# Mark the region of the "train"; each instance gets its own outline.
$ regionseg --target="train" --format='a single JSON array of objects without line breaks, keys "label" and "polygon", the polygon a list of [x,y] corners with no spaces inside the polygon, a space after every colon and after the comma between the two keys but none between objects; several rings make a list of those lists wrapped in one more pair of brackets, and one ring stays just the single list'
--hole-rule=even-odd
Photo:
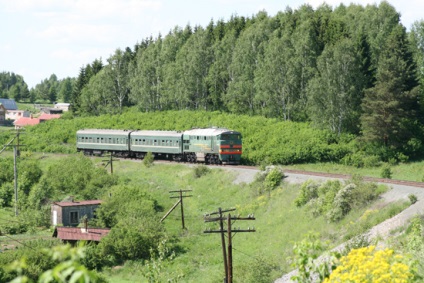
[{"label": "train", "polygon": [[116,157],[133,158],[143,159],[148,152],[151,152],[155,159],[164,159],[183,162],[192,162],[190,163],[203,162],[206,164],[240,164],[242,152],[242,136],[240,132],[235,131],[224,128],[213,127],[211,128],[196,128],[184,131],[169,131],[135,130],[97,129],[86,129],[78,130],[76,134],[76,144],[78,152],[82,152],[86,155],[101,155],[105,153],[109,153]]}]

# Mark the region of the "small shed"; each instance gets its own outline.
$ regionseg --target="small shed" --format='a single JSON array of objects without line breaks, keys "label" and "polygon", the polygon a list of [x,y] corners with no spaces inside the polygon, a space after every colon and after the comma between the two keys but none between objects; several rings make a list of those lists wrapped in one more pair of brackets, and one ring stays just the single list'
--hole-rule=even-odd
[{"label": "small shed", "polygon": [[74,243],[78,241],[89,241],[98,242],[105,236],[110,232],[110,229],[104,228],[90,228],[68,227],[56,227],[53,233],[53,237],[58,238],[65,242]]},{"label": "small shed", "polygon": [[54,202],[51,206],[51,222],[53,226],[61,225],[66,226],[77,226],[81,223],[81,219],[85,216],[89,220],[95,218],[95,211],[100,205],[102,201],[100,200],[94,200],[74,201],[72,198],[70,201],[64,202]]},{"label": "small shed", "polygon": [[4,125],[6,120],[5,118],[6,112],[6,108],[2,105],[4,104],[0,103],[0,125]]}]

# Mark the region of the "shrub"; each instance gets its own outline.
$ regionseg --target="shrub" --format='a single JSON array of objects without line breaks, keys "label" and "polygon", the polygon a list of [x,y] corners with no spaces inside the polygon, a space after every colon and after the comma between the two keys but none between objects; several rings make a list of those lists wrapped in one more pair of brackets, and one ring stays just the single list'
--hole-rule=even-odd
[{"label": "shrub", "polygon": [[391,179],[392,175],[392,173],[391,166],[388,164],[387,164],[383,165],[383,166],[380,174],[382,178],[384,178]]},{"label": "shrub", "polygon": [[295,199],[295,205],[298,207],[302,206],[309,202],[310,200],[318,197],[318,189],[319,185],[311,180],[308,180],[301,185],[300,190],[299,196]]},{"label": "shrub", "polygon": [[194,174],[195,178],[199,178],[207,174],[211,171],[210,168],[204,165],[199,165],[194,167]]},{"label": "shrub", "polygon": [[416,195],[412,194],[410,194],[409,196],[408,194],[409,201],[410,199],[411,204],[415,204],[416,203],[418,199]]},{"label": "shrub", "polygon": [[343,189],[339,190],[333,202],[333,206],[332,208],[327,215],[327,217],[331,222],[335,222],[340,220],[346,215],[350,212],[351,208],[352,198],[352,191],[357,187],[353,184],[346,185]]},{"label": "shrub", "polygon": [[147,153],[144,158],[143,161],[143,165],[148,168],[152,166],[153,166],[154,158],[153,154],[151,153],[153,152],[147,152]]},{"label": "shrub", "polygon": [[283,178],[284,178],[284,174],[279,168],[275,167],[269,172],[265,178],[264,183],[265,187],[269,190],[273,190],[274,189],[280,185]]}]

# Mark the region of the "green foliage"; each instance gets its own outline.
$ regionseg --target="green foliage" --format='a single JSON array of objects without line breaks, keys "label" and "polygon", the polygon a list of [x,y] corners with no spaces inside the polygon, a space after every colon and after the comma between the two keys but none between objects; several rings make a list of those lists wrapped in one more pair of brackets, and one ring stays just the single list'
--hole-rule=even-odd
[{"label": "green foliage", "polygon": [[155,248],[165,234],[162,226],[158,225],[159,221],[157,214],[157,204],[142,188],[135,186],[121,186],[112,187],[108,193],[109,196],[96,211],[97,218],[96,222],[101,225],[112,228],[109,234],[103,238],[101,242],[98,246],[98,250],[92,253],[105,259],[100,262],[93,260],[91,264],[97,267],[97,265],[122,263],[126,260],[147,259],[149,255],[150,248]]},{"label": "green foliage", "polygon": [[98,247],[101,257],[114,257],[114,263],[120,264],[127,260],[144,259],[148,258],[150,248],[155,246],[157,239],[148,236],[153,234],[153,231],[148,231],[142,221],[138,220],[139,221],[121,221],[111,229],[110,233],[105,237],[102,240]]},{"label": "green foliage", "polygon": [[415,204],[418,200],[417,196],[414,194],[409,194],[408,197],[411,203],[411,204]]},{"label": "green foliage", "polygon": [[3,207],[11,206],[14,193],[14,188],[13,183],[3,183],[0,187],[0,205]]},{"label": "green foliage", "polygon": [[327,217],[331,222],[335,222],[340,220],[344,218],[350,211],[353,208],[351,207],[352,201],[352,192],[355,188],[355,184],[348,184],[348,185],[338,191],[334,199],[333,203],[332,208],[328,213]]},{"label": "green foliage", "polygon": [[115,184],[116,180],[113,176],[109,175],[104,168],[97,168],[90,159],[81,155],[80,155],[66,157],[61,160],[55,161],[49,167],[41,179],[40,182],[41,187],[46,191],[45,193],[41,192],[37,195],[40,199],[34,198],[33,203],[35,204],[47,195],[54,199],[61,198],[71,194],[77,198],[86,199],[95,199],[101,196],[105,189]]},{"label": "green foliage", "polygon": [[423,226],[421,217],[417,216],[414,216],[410,221],[409,228],[408,226],[407,232],[406,247],[409,252],[414,252],[416,253],[424,250],[424,243],[423,236],[424,228]]},{"label": "green foliage", "polygon": [[203,165],[198,165],[193,168],[195,178],[199,178],[209,173],[210,173],[211,170],[207,166]]},{"label": "green foliage", "polygon": [[290,260],[292,263],[292,267],[298,270],[298,274],[291,277],[290,279],[299,283],[303,283],[314,282],[313,277],[318,276],[321,283],[326,278],[330,276],[331,272],[335,266],[334,260],[341,256],[337,253],[333,253],[329,255],[325,261],[318,261],[317,259],[326,249],[325,245],[319,240],[317,235],[313,234],[308,234],[306,238],[301,241],[294,244],[293,249],[294,256]]},{"label": "green foliage", "polygon": [[308,181],[302,184],[298,196],[294,202],[297,207],[306,206],[314,217],[324,215],[329,222],[336,222],[342,219],[354,208],[362,207],[367,204],[376,199],[385,189],[380,189],[376,184],[363,182],[361,177],[355,176],[350,180],[346,181],[345,184],[337,180],[329,180],[320,184],[312,181]]},{"label": "green foliage", "polygon": [[304,205],[313,199],[317,198],[318,196],[318,184],[311,180],[308,180],[301,185],[299,194],[295,201],[296,206],[299,207]]},{"label": "green foliage", "polygon": [[388,164],[384,164],[381,170],[381,177],[384,178],[391,179],[392,175],[392,173],[391,166]]},{"label": "green foliage", "polygon": [[9,265],[9,270],[12,272],[16,272],[17,276],[12,282],[30,283],[31,282],[48,283],[53,282],[63,283],[67,282],[92,283],[103,283],[108,281],[94,272],[89,270],[79,262],[84,256],[84,251],[82,246],[72,248],[70,245],[64,245],[62,246],[56,246],[51,249],[43,250],[49,260],[51,260],[51,268],[46,270],[41,270],[40,274],[33,278],[27,275],[27,271],[29,268],[28,261],[24,258],[15,261]]},{"label": "green foliage", "polygon": [[[164,272],[166,267],[169,267],[169,265],[175,257],[175,253],[171,251],[167,244],[166,238],[158,244],[156,249],[156,253],[154,249],[150,248],[150,260],[144,261],[144,267],[142,272],[143,276],[147,279],[149,283],[158,283],[162,282],[161,277]],[[168,277],[167,282],[178,282],[182,275],[174,275],[172,279]]]},{"label": "green foliage", "polygon": [[154,157],[152,153],[153,152],[147,152],[147,153],[144,158],[143,161],[143,165],[148,168],[154,165]]},{"label": "green foliage", "polygon": [[238,279],[242,282],[268,283],[273,281],[272,274],[271,276],[272,271],[277,269],[277,265],[274,263],[267,257],[263,255],[257,255],[248,262],[248,263],[240,267],[241,273],[240,271],[241,277]]},{"label": "green foliage", "polygon": [[284,176],[284,174],[279,168],[275,167],[266,175],[264,182],[265,187],[270,191],[274,189],[280,185]]},{"label": "green foliage", "polygon": [[354,152],[356,153],[349,154],[343,157],[341,161],[342,163],[359,168],[367,168],[376,167],[380,165],[380,157],[376,155],[372,155],[368,154],[365,152]]},{"label": "green foliage", "polygon": [[11,270],[6,267],[15,261],[19,262],[23,259],[25,262],[25,268],[21,268],[21,276],[24,276],[30,280],[36,281],[43,272],[54,267],[54,260],[44,252],[44,249],[49,249],[59,244],[58,240],[36,240],[32,241],[26,241],[24,246],[14,250],[10,250],[0,253],[0,282],[8,282],[16,277],[17,266]]}]

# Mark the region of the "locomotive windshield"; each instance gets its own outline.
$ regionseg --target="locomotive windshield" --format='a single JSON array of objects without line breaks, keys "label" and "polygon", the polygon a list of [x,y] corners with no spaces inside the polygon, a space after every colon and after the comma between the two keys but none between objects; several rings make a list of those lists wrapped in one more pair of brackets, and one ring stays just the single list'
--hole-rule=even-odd
[{"label": "locomotive windshield", "polygon": [[222,134],[221,136],[221,140],[237,140],[241,139],[241,135],[239,134]]}]

